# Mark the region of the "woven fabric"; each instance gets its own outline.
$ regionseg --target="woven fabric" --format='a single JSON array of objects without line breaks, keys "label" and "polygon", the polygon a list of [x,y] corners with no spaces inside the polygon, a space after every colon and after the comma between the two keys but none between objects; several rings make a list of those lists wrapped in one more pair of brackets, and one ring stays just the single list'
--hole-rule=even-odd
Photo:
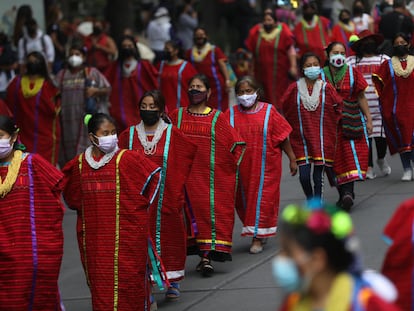
[{"label": "woven fabric", "polygon": [[324,97],[325,101],[323,106],[322,101],[322,91],[319,100],[319,105],[315,111],[307,111],[303,106],[302,101],[298,110],[297,97],[298,93],[296,82],[290,86],[282,99],[284,115],[286,119],[292,127],[292,132],[289,138],[298,164],[301,165],[311,163],[318,165],[323,165],[332,166],[334,159],[338,124],[341,117],[342,99],[336,92],[330,84],[326,84]]},{"label": "woven fabric", "polygon": [[[187,62],[184,68],[180,74],[181,67],[183,64],[181,63],[173,65],[170,65],[166,63],[162,66],[162,71],[159,78],[160,80],[160,89],[165,98],[166,102],[166,111],[171,112],[180,107],[187,107],[189,104],[189,99],[187,93],[188,89],[189,81],[197,72],[191,63]],[[180,87],[178,85],[180,81]],[[179,95],[178,90],[180,90]]]},{"label": "woven fabric", "polygon": [[[62,225],[64,209],[60,199],[60,191],[58,184],[63,175],[54,167],[40,156],[24,154],[18,177],[11,191],[5,197],[0,199],[0,282],[1,286],[0,297],[0,309],[11,311],[29,310],[40,311],[61,310],[58,282],[60,267],[63,254],[63,234]],[[8,172],[8,165],[0,166],[0,176],[3,181]]]},{"label": "woven fabric", "polygon": [[[198,228],[197,243],[200,251],[210,251],[210,257],[215,260],[231,260],[232,236],[234,222],[235,190],[237,165],[243,154],[244,144],[238,134],[230,125],[223,114],[213,109],[208,115],[194,115],[184,109],[180,129],[198,148],[186,186]],[[178,118],[178,111],[171,113],[172,124],[177,124]],[[214,139],[211,138],[214,130]]]},{"label": "woven fabric", "polygon": [[[139,140],[134,126],[132,149],[138,151],[142,156],[146,157],[160,167],[166,167],[165,181],[161,180],[160,192],[158,198],[153,203],[150,208],[150,223],[151,237],[161,258],[170,281],[178,281],[184,277],[184,273],[186,257],[186,241],[187,237],[184,222],[183,208],[185,203],[184,192],[184,186],[190,172],[191,166],[197,150],[196,146],[187,139],[177,128],[173,127],[171,132],[171,136],[168,147],[167,161],[166,165],[163,163],[165,154],[167,130],[164,131],[163,135],[157,145],[156,153],[153,155],[145,155],[144,150]],[[130,130],[128,129],[119,136],[119,145],[122,149],[131,147],[130,140]],[[161,206],[159,206],[159,199],[162,198]]]},{"label": "woven fabric", "polygon": [[413,256],[413,239],[414,209],[414,199],[410,199],[403,202],[394,213],[384,230],[384,234],[392,243],[386,253],[381,272],[396,286],[398,293],[396,304],[403,310],[411,310],[414,304],[412,292],[413,284],[414,259]]},{"label": "woven fabric", "polygon": [[[83,156],[80,169],[78,156],[72,160],[64,167],[65,181],[64,197],[70,208],[78,210],[77,235],[81,258],[92,297],[93,310],[113,310],[116,305],[119,310],[146,310],[150,291],[149,286],[149,276],[147,272],[148,246],[148,214],[147,210],[158,185],[158,174],[155,173],[157,166],[137,153],[133,151],[119,151],[106,165],[97,170],[90,168]],[[119,157],[120,152],[124,153]]]},{"label": "woven fabric", "polygon": [[276,106],[277,109],[282,109],[280,101],[282,95],[292,81],[288,78],[288,74],[290,67],[290,63],[288,53],[289,48],[294,44],[293,34],[285,23],[281,23],[282,26],[280,34],[280,38],[276,48],[275,45],[275,39],[268,41],[263,39],[259,41],[260,32],[261,28],[252,28],[256,31],[250,32],[246,42],[246,46],[254,54],[254,75],[257,81],[263,86],[264,94],[264,99]]},{"label": "woven fabric", "polygon": [[[380,96],[380,102],[382,115],[386,132],[387,143],[391,154],[411,151],[414,147],[413,135],[414,127],[414,98],[411,93],[414,88],[414,72],[407,78],[403,78],[395,75],[395,80],[393,81],[390,71],[388,62],[384,62],[373,77],[376,88]],[[402,63],[403,68],[406,69],[406,63]],[[393,91],[395,86],[396,92]]]},{"label": "woven fabric", "polygon": [[4,115],[12,117],[12,115],[10,111],[5,102],[1,99],[0,100],[0,115]]},{"label": "woven fabric", "polygon": [[359,104],[358,102],[353,102],[343,101],[342,118],[341,122],[342,130],[342,134],[344,138],[351,139],[361,139],[364,135],[364,126],[361,118]]},{"label": "woven fabric", "polygon": [[39,154],[54,165],[56,165],[58,158],[61,130],[59,117],[60,109],[60,100],[58,96],[59,91],[55,87],[51,81],[45,81],[39,93],[34,96],[28,98],[24,98],[21,87],[19,75],[12,80],[7,89],[7,93],[6,102],[12,114],[14,115],[15,121],[20,130],[19,135],[21,142],[26,146],[27,151]]},{"label": "woven fabric", "polygon": [[[289,135],[291,128],[287,121],[278,113],[274,107],[266,103],[257,103],[263,107],[253,113],[246,113],[239,106],[233,107],[234,111],[234,127],[246,143],[246,151],[240,165],[239,186],[237,194],[237,203],[236,207],[243,224],[242,236],[254,236],[260,238],[272,236],[276,234],[277,217],[279,208],[280,194],[280,182],[282,170],[281,164],[282,158],[282,152],[280,145]],[[225,112],[228,119],[232,118],[229,112]]]},{"label": "woven fabric", "polygon": [[[344,138],[342,130],[342,126],[338,126],[337,144],[334,161],[334,169],[337,179],[337,184],[339,185],[359,180],[364,180],[368,166],[368,157],[369,153],[368,144],[366,133],[359,139],[352,140]],[[358,98],[358,95],[366,89],[368,85],[359,70],[353,67],[354,82],[352,88],[350,81],[350,74],[348,69],[343,79],[337,82],[337,91],[344,101],[353,102],[357,102]]]},{"label": "woven fabric", "polygon": [[157,78],[158,72],[152,64],[145,60],[140,60],[137,65],[137,68],[133,71],[129,77],[122,76],[121,69],[119,62],[113,62],[105,73],[104,73],[112,88],[110,95],[110,101],[111,105],[109,111],[112,117],[116,120],[118,132],[120,133],[128,127],[140,123],[140,117],[138,104],[141,96],[147,91],[159,88]]},{"label": "woven fabric", "polygon": [[227,61],[227,57],[219,47],[215,46],[214,49],[214,64],[212,58],[212,51],[209,51],[205,58],[200,62],[192,62],[191,59],[192,48],[186,52],[186,59],[192,63],[196,71],[203,74],[207,76],[210,84],[211,90],[211,95],[209,99],[209,106],[216,109],[221,108],[222,111],[226,111],[229,105],[228,92],[227,94],[225,79],[221,73],[221,70],[218,61],[221,60]]}]

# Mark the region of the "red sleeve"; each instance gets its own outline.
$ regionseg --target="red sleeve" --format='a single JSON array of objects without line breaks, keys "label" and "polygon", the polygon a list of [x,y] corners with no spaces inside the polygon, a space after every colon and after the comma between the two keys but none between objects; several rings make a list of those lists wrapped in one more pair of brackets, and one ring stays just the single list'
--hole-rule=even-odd
[{"label": "red sleeve", "polygon": [[149,61],[145,60],[140,60],[141,63],[142,61],[142,72],[141,70],[142,77],[142,81],[147,85],[146,89],[149,90],[158,89],[158,71]]},{"label": "red sleeve", "polygon": [[12,115],[10,111],[5,102],[1,99],[0,100],[0,115],[5,115],[11,117],[12,117]]},{"label": "red sleeve", "polygon": [[295,43],[294,36],[291,30],[287,24],[283,23],[281,23],[282,27],[282,33],[285,37],[287,47],[290,48]]},{"label": "red sleeve", "polygon": [[358,94],[364,91],[368,86],[368,84],[362,74],[357,68],[353,67],[353,71],[355,82],[354,86],[355,94]]},{"label": "red sleeve", "polygon": [[250,29],[248,36],[245,41],[246,48],[251,52],[254,52],[257,41],[257,38],[259,30],[261,26],[260,24],[257,24]]},{"label": "red sleeve", "polygon": [[326,86],[326,96],[331,99],[332,102],[338,117],[338,122],[341,117],[343,103],[343,99],[342,98],[332,85],[329,83],[327,83]]},{"label": "red sleeve", "polygon": [[368,311],[400,311],[400,309],[396,306],[385,301],[376,295],[371,295],[367,303],[365,310]]},{"label": "red sleeve", "polygon": [[189,61],[191,61],[191,54],[192,50],[191,48],[189,49],[185,52],[185,59]]},{"label": "red sleeve", "polygon": [[175,110],[169,113],[169,117],[171,120],[172,124],[176,126],[178,121],[178,109]]},{"label": "red sleeve", "polygon": [[388,61],[384,61],[381,65],[377,72],[373,73],[372,75],[372,79],[377,92],[381,98],[381,94],[385,83],[386,80],[387,82],[387,77],[389,74],[389,65]]},{"label": "red sleeve", "polygon": [[330,27],[331,25],[331,21],[325,17],[321,16],[318,17],[321,19],[321,20],[325,31],[328,32],[330,31],[328,30],[332,27]]},{"label": "red sleeve", "polygon": [[129,143],[130,131],[130,127],[129,127],[126,129],[119,135],[118,140],[118,146],[122,149],[129,149]]},{"label": "red sleeve", "polygon": [[80,182],[79,161],[79,156],[77,156],[66,164],[62,170],[64,177],[62,181],[63,196],[69,208],[79,210],[81,209],[81,190],[80,192],[81,186]]},{"label": "red sleeve", "polygon": [[37,154],[32,154],[32,159],[33,169],[43,182],[47,185],[49,189],[56,193],[59,193],[63,190],[61,189],[63,176],[62,172],[60,171],[41,156]]},{"label": "red sleeve", "polygon": [[18,99],[18,95],[16,92],[17,82],[20,77],[18,76],[16,76],[9,84],[6,91],[6,97],[5,101],[7,106],[9,110],[13,113],[16,103],[16,99]]},{"label": "red sleeve", "polygon": [[384,230],[384,235],[392,240],[396,237],[401,230],[408,225],[408,230],[410,230],[411,224],[413,218],[414,210],[414,198],[412,198],[403,202],[397,209],[386,226]]},{"label": "red sleeve", "polygon": [[272,130],[270,134],[271,136],[271,140],[274,146],[278,146],[288,137],[292,130],[291,126],[281,114],[279,114],[274,106],[272,106],[271,111],[271,123],[272,121],[271,128]]},{"label": "red sleeve", "polygon": [[288,87],[288,88],[283,95],[281,101],[281,106],[283,110],[284,113],[288,113],[291,111],[292,107],[296,107],[297,104],[296,99],[293,98],[296,93],[297,87],[297,83],[291,83]]},{"label": "red sleeve", "polygon": [[222,60],[227,61],[227,57],[223,52],[220,47],[216,46],[215,47],[215,56],[217,61],[220,60]]}]

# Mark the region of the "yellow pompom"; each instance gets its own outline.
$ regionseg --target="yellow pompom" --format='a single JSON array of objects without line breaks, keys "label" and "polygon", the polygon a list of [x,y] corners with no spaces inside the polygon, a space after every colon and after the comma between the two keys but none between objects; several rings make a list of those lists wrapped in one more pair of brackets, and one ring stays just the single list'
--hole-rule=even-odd
[{"label": "yellow pompom", "polygon": [[298,212],[298,208],[297,206],[293,204],[288,204],[283,210],[282,215],[282,219],[286,222],[290,223],[295,222],[296,217],[297,219]]},{"label": "yellow pompom", "polygon": [[92,114],[86,114],[84,118],[84,123],[87,127],[88,125],[88,124],[91,118],[92,118]]},{"label": "yellow pompom", "polygon": [[349,235],[352,231],[353,230],[353,226],[351,218],[348,213],[341,211],[339,211],[333,215],[332,220],[331,230],[332,232],[337,238],[342,239]]},{"label": "yellow pompom", "polygon": [[350,44],[351,43],[355,42],[359,40],[359,37],[356,35],[351,35],[349,39]]}]

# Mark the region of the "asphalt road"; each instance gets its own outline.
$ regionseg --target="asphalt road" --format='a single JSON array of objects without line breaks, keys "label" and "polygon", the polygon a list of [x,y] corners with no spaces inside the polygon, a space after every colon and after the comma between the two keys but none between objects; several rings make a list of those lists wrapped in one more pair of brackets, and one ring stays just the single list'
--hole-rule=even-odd
[{"label": "asphalt road", "polygon": [[[248,254],[251,239],[240,237],[241,225],[237,219],[234,231],[233,261],[225,263],[214,263],[215,273],[212,278],[204,278],[194,271],[199,259],[195,256],[187,257],[186,276],[181,285],[181,297],[179,301],[173,302],[165,302],[163,293],[157,292],[155,296],[158,302],[158,310],[173,311],[183,311],[187,310],[202,311],[217,311],[226,310],[249,311],[253,310],[268,311],[276,311],[281,301],[284,293],[273,282],[270,266],[270,260],[278,251],[277,237],[270,239],[263,253],[255,255]],[[414,195],[414,182],[401,182],[402,169],[398,155],[388,159],[393,170],[390,176],[358,183],[355,187],[356,196],[355,205],[351,214],[354,221],[356,233],[360,239],[364,264],[366,268],[380,269],[386,247],[381,238],[381,233],[386,223],[399,203]],[[76,217],[75,213],[69,210],[65,214],[64,226],[65,240],[65,250],[60,279],[60,288],[64,304],[67,311],[91,311],[90,294],[86,284],[79,257],[75,233]],[[299,203],[305,199],[297,177],[288,176],[288,162],[284,159],[284,169],[281,187],[281,208],[290,203]],[[334,202],[338,199],[336,190],[325,185],[325,200]]]}]

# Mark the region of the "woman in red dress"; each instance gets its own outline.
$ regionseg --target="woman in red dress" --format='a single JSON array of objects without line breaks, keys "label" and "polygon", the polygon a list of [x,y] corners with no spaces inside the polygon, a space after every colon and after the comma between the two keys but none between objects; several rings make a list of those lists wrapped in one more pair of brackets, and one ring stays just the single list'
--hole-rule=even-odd
[{"label": "woman in red dress", "polygon": [[61,129],[59,116],[60,112],[60,102],[59,91],[49,77],[46,62],[43,56],[40,52],[32,52],[27,55],[26,62],[27,72],[21,76],[17,76],[12,80],[7,89],[6,103],[14,117],[16,123],[20,129],[20,139],[29,152],[37,153],[54,165],[57,165],[61,133]]},{"label": "woman in red dress", "polygon": [[0,281],[1,285],[0,296],[0,310],[28,310],[37,311],[64,310],[60,300],[58,285],[58,280],[63,253],[63,234],[62,225],[64,210],[61,200],[61,189],[59,184],[63,176],[57,169],[39,155],[21,151],[22,145],[17,144],[17,140],[19,131],[13,120],[8,116],[0,115],[0,239]]},{"label": "woman in red dress", "polygon": [[[296,83],[291,85],[285,93],[282,100],[284,115],[286,119],[292,127],[292,132],[290,135],[290,142],[296,157],[296,161],[299,166],[299,179],[307,199],[310,199],[315,197],[321,199],[323,195],[323,184],[324,172],[327,171],[329,176],[333,176],[332,168],[334,163],[335,151],[337,139],[337,131],[342,105],[342,98],[337,94],[335,89],[328,83],[321,80],[320,75],[321,70],[319,58],[315,54],[310,52],[303,55],[300,62],[300,67],[304,77],[300,78]],[[311,184],[311,175],[313,165],[313,179],[314,185]]]},{"label": "woman in red dress", "polygon": [[296,54],[293,35],[288,26],[283,23],[278,23],[274,13],[264,13],[263,22],[260,27],[254,26],[255,30],[251,30],[248,37],[245,42],[246,46],[253,55],[253,63],[254,75],[257,81],[263,86],[264,92],[264,100],[274,105],[278,110],[282,109],[280,101],[282,95],[289,85],[296,77],[297,73]]},{"label": "woman in red dress", "polygon": [[187,107],[189,104],[187,93],[188,83],[191,77],[193,77],[197,72],[191,63],[181,58],[180,47],[176,41],[166,41],[165,48],[165,52],[167,56],[167,59],[160,62],[158,69],[159,73],[159,88],[166,99],[166,113],[171,112],[181,107]]},{"label": "woman in red dress", "polygon": [[231,87],[231,83],[226,63],[227,62],[227,58],[221,49],[217,46],[213,45],[208,42],[207,31],[203,28],[199,27],[194,30],[194,46],[186,52],[186,59],[192,63],[197,72],[203,74],[208,77],[209,83],[211,87],[211,96],[210,101],[213,108],[223,111],[226,111],[229,105],[229,95],[228,93]]},{"label": "woman in red dress", "polygon": [[186,229],[184,224],[183,209],[185,202],[184,189],[197,148],[181,132],[168,121],[164,121],[165,113],[165,101],[160,91],[154,90],[145,93],[139,103],[141,122],[124,131],[120,136],[120,148],[135,150],[162,168],[159,196],[150,207],[150,232],[158,253],[162,259],[170,284],[166,294],[167,300],[176,300],[180,297],[179,282],[184,278],[186,255]]},{"label": "woman in red dress", "polygon": [[342,9],[339,14],[339,20],[337,24],[332,27],[332,33],[331,42],[339,42],[343,43],[346,47],[346,56],[350,56],[355,54],[352,49],[348,48],[349,40],[351,36],[356,34],[356,29],[355,25],[351,20],[351,15],[350,11],[346,9]]},{"label": "woman in red dress", "polygon": [[226,116],[230,122],[231,126],[235,128],[246,143],[246,150],[243,160],[240,165],[240,170],[236,206],[238,214],[243,223],[242,236],[252,236],[252,243],[250,249],[250,253],[254,254],[262,252],[266,239],[276,235],[280,196],[280,182],[282,170],[282,150],[286,153],[290,161],[290,170],[292,175],[296,175],[297,167],[294,154],[288,138],[291,128],[287,122],[277,111],[274,106],[260,100],[258,83],[251,76],[245,76],[237,81],[235,88],[238,104],[227,111]]}]

